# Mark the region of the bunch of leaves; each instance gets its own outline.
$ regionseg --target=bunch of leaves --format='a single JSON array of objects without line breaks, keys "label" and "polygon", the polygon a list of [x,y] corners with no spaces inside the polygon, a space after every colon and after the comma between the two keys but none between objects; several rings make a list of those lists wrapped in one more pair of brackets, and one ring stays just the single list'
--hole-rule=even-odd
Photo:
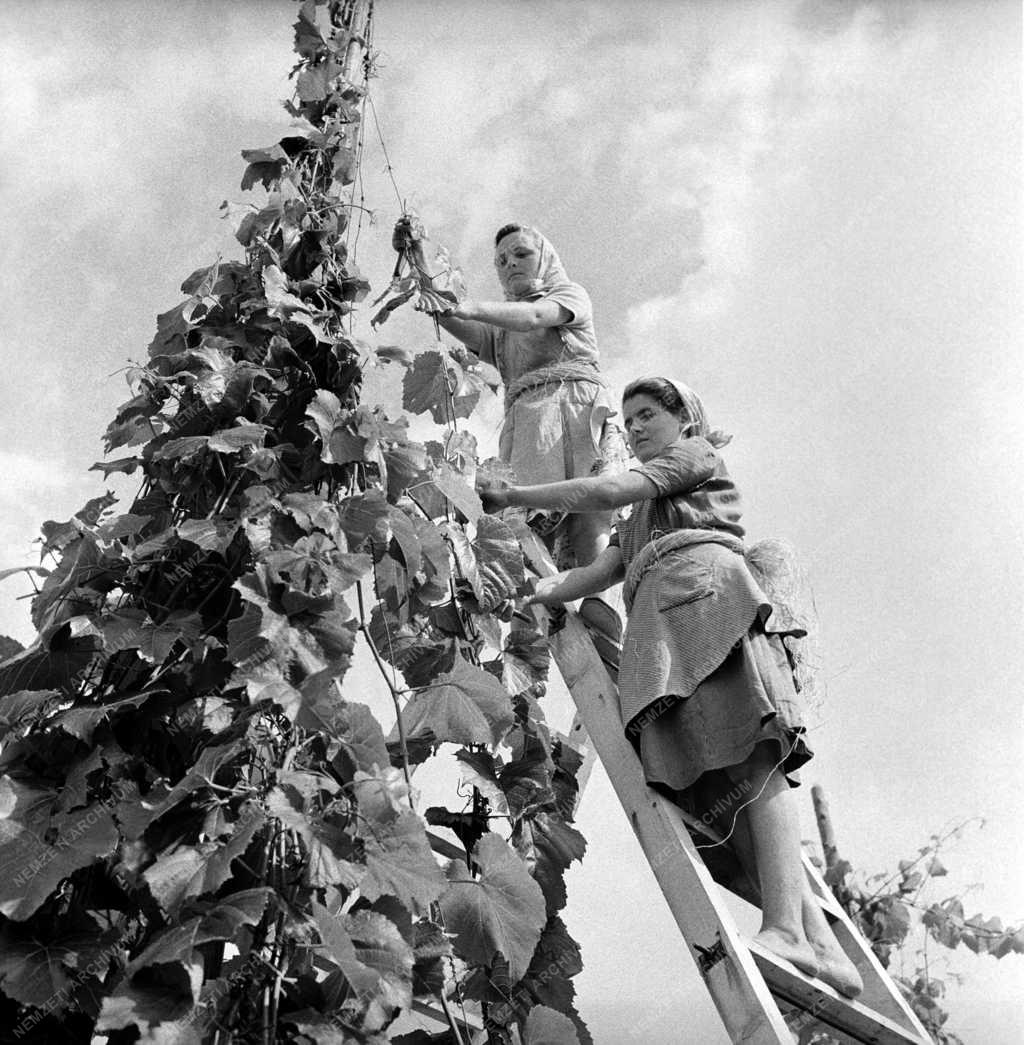
[{"label": "bunch of leaves", "polygon": [[[482,1002],[492,1042],[588,1042],[572,1001],[579,954],[558,915],[565,902],[564,871],[585,849],[572,821],[579,758],[543,721],[546,644],[532,621],[511,616],[527,577],[520,540],[506,524],[483,514],[473,487],[476,445],[455,423],[471,411],[489,375],[454,361],[444,347],[415,356],[388,348],[379,356],[405,368],[404,406],[444,424],[442,439],[422,444],[409,440],[407,420],[360,401],[361,374],[374,352],[349,334],[348,316],[369,289],[346,250],[347,190],[357,174],[364,88],[344,78],[353,6],[340,0],[305,0],[295,26],[295,125],[272,147],[247,151],[243,189],[262,185],[266,200],[235,215],[246,258],[201,268],[182,283],[183,302],[159,316],[147,361],[128,373],[132,394],[105,431],[109,458],[97,470],[141,476],[140,490],[125,513],[110,493],[96,498],[69,520],[43,524],[41,585],[30,607],[38,638],[0,664],[0,1011],[18,1040],[382,1042],[413,1002]],[[453,744],[471,797],[420,815],[413,806],[412,772],[443,744]],[[400,713],[389,736],[345,676],[360,635],[385,675]]]},{"label": "bunch of leaves", "polygon": [[[372,305],[386,302],[370,321],[375,327],[384,323],[393,311],[408,303],[419,311],[433,315],[448,312],[465,297],[465,286],[461,271],[454,265],[447,249],[429,241],[425,228],[414,213],[406,212],[395,226],[392,243],[398,255],[391,282]],[[428,254],[433,254],[433,261],[428,259]]]},{"label": "bunch of leaves", "polygon": [[939,1045],[964,1045],[959,1037],[944,1027],[950,1015],[942,1004],[947,985],[944,978],[933,974],[934,956],[929,954],[929,945],[934,943],[953,951],[962,945],[975,954],[989,954],[997,960],[1011,953],[1024,953],[1024,927],[1006,927],[998,917],[965,916],[962,894],[931,900],[935,881],[949,874],[939,854],[949,843],[961,836],[969,821],[932,836],[914,857],[899,861],[895,872],[874,874],[862,882],[848,861],[840,858],[826,871],[826,882],[866,938],[883,966],[889,969],[894,957],[899,957],[919,939],[916,955],[920,962],[910,976],[900,971],[894,978],[923,1025]]}]

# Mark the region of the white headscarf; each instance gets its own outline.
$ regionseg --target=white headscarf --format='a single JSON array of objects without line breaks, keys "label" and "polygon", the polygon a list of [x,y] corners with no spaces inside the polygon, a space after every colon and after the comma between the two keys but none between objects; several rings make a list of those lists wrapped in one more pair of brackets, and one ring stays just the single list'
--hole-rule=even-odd
[{"label": "white headscarf", "polygon": [[697,394],[687,385],[682,382],[669,379],[663,379],[674,387],[682,400],[685,413],[683,435],[689,437],[700,436],[717,448],[727,445],[731,441],[732,436],[710,426],[703,403]]},{"label": "white headscarf", "polygon": [[547,295],[557,288],[566,286],[571,283],[556,251],[548,239],[533,227],[520,225],[509,231],[499,243],[509,236],[520,234],[531,239],[539,254],[538,271],[537,276],[531,281],[527,290],[516,293],[511,292],[506,284],[502,271],[498,267],[498,276],[503,288],[506,300],[514,301],[531,300]]}]

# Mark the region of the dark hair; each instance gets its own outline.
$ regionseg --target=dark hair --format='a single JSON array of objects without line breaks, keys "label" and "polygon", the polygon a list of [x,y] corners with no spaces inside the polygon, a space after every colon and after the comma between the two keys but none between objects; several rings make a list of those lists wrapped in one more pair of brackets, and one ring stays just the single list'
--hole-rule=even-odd
[{"label": "dark hair", "polygon": [[717,429],[711,429],[701,400],[693,390],[686,386],[660,377],[638,379],[627,385],[623,393],[623,402],[638,395],[646,396],[657,402],[661,407],[684,423],[684,432],[690,436],[700,436],[717,448],[726,445],[732,437]]},{"label": "dark hair", "polygon": [[654,400],[664,409],[680,419],[689,420],[687,406],[675,385],[667,379],[655,377],[637,379],[627,385],[622,396],[623,403],[630,398],[640,395],[646,396]]},{"label": "dark hair", "polygon": [[497,231],[495,238],[494,245],[497,246],[503,238],[513,233],[524,231],[523,226],[515,223],[511,223],[503,226]]}]

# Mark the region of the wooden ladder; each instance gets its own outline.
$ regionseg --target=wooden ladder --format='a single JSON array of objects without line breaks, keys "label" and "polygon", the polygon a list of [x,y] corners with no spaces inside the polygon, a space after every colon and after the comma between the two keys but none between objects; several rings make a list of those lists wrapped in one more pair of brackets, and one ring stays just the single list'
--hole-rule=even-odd
[{"label": "wooden ladder", "polygon": [[[802,1045],[823,1030],[841,1045],[932,1045],[932,1039],[810,861],[803,855],[805,872],[835,935],[863,978],[864,990],[857,1000],[848,999],[827,985],[800,972],[794,966],[742,936],[720,886],[749,902],[752,898],[735,877],[728,877],[713,859],[717,879],[696,848],[719,840],[712,830],[646,785],[639,759],[623,732],[616,686],[577,613],[569,611],[564,625],[550,637],[552,654],[578,711],[568,741],[585,756],[578,776],[581,794],[595,759],[600,758],[732,1042],[747,1045]],[[515,528],[531,565],[542,576],[555,572],[545,546],[524,526]],[[726,849],[710,851],[725,856]]]},{"label": "wooden ladder", "polygon": [[[803,863],[812,887],[835,934],[864,979],[864,992],[857,1001],[849,999],[742,936],[719,885],[748,901],[752,898],[735,879],[715,878],[696,847],[721,840],[712,831],[646,785],[639,761],[622,728],[616,687],[577,614],[569,612],[564,626],[550,638],[553,655],[578,712],[569,741],[587,750],[585,763],[599,757],[617,794],[732,1041],[746,1045],[785,1045],[810,1041],[816,1032],[825,1031],[837,1042],[888,1045],[930,1045],[932,1039],[805,854]],[[535,564],[548,574],[553,568],[534,550]]]}]

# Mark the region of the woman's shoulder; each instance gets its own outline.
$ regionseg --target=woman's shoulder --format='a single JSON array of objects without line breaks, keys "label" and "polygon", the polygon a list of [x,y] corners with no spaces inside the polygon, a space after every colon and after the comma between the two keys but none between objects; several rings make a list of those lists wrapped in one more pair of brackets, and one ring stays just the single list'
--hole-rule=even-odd
[{"label": "woman's shoulder", "polygon": [[572,282],[565,282],[556,284],[543,290],[541,295],[541,299],[553,301],[565,308],[572,314],[572,323],[589,323],[592,319],[593,308],[591,299],[586,289],[582,285]]},{"label": "woman's shoulder", "polygon": [[673,441],[651,458],[651,462],[658,461],[666,461],[690,463],[703,459],[713,459],[721,462],[721,456],[713,444],[703,437],[699,436],[690,436]]}]

